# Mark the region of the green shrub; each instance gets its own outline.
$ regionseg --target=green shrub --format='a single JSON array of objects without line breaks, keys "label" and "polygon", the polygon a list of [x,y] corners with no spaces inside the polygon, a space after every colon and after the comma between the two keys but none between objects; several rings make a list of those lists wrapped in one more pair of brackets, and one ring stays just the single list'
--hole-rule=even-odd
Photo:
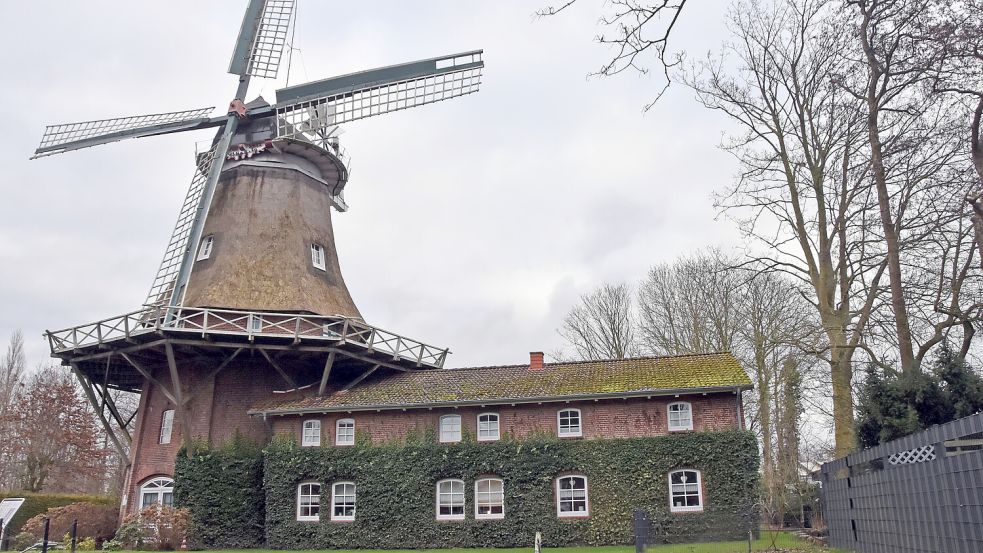
[{"label": "green shrub", "polygon": [[33,545],[39,541],[32,534],[25,532],[19,532],[13,539],[11,543],[11,548],[18,551],[21,551]]},{"label": "green shrub", "polygon": [[96,539],[92,537],[87,537],[77,541],[76,548],[81,551],[94,551],[96,548]]},{"label": "green shrub", "polygon": [[121,551],[123,548],[123,543],[114,539],[113,540],[109,540],[103,543],[103,551]]},{"label": "green shrub", "polygon": [[186,537],[189,518],[188,509],[178,509],[166,506],[152,505],[135,514],[127,516],[111,542],[115,542],[112,547],[119,546],[126,549],[159,551],[166,550],[175,550],[181,547]]}]

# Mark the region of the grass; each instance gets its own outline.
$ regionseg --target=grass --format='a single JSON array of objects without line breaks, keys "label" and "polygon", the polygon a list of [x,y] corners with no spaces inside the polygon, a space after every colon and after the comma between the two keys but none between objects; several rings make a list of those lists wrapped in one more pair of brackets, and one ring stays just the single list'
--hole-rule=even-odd
[{"label": "grass", "polygon": [[[762,532],[762,538],[753,542],[753,551],[776,551],[810,553],[847,553],[805,542],[796,538],[788,532],[780,532],[775,537],[773,546],[772,536]],[[647,553],[747,553],[747,541],[741,542],[719,542],[699,544],[680,544],[651,546],[647,547]],[[532,546],[524,548],[449,549],[415,550],[355,550],[359,553],[478,553],[531,553]],[[635,553],[634,546],[606,546],[604,547],[583,547],[543,548],[543,553]],[[256,550],[215,550],[208,553],[279,553],[278,551],[254,549]],[[295,552],[298,553],[312,553],[313,550]],[[341,553],[341,550],[334,550],[329,553]]]}]

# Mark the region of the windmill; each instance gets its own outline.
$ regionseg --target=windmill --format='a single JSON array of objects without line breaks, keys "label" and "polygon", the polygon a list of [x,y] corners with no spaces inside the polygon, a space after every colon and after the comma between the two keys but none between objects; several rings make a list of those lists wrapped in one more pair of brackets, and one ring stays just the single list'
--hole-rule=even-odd
[{"label": "windmill", "polygon": [[[278,89],[275,104],[257,103],[246,105],[245,98],[251,78],[276,78],[293,19],[295,0],[249,0],[228,71],[240,78],[226,115],[210,117],[214,107],[47,126],[32,159],[127,139],[218,127],[219,131],[211,149],[197,157],[197,168],[159,268],[144,305],[166,309],[168,319],[174,316],[173,308],[184,306],[188,283],[219,178],[227,162],[237,160],[289,141],[303,141],[320,147],[335,157],[330,181],[331,205],[340,211],[348,209],[342,194],[348,177],[337,138],[338,125],[373,116],[478,92],[483,64],[479,50],[368,70]],[[233,142],[240,127],[262,128],[263,139],[259,143]]]},{"label": "windmill", "polygon": [[[478,50],[363,71],[279,89],[272,105],[261,99],[245,101],[251,78],[275,78],[294,17],[295,0],[249,0],[228,71],[240,78],[226,114],[212,116],[212,107],[48,126],[33,157],[42,157],[122,140],[210,128],[219,129],[209,149],[196,155],[195,173],[157,273],[142,308],[130,313],[46,333],[52,356],[71,368],[117,449],[131,461],[123,498],[140,502],[141,482],[151,482],[161,498],[180,442],[198,438],[212,444],[240,434],[260,441],[270,438],[267,424],[248,415],[249,406],[278,392],[323,394],[348,391],[376,372],[441,369],[449,351],[365,323],[341,278],[330,220],[331,209],[345,212],[344,190],[349,178],[345,152],[338,142],[338,125],[477,92],[484,63]],[[118,410],[112,390],[140,393],[140,407],[131,417]]]}]

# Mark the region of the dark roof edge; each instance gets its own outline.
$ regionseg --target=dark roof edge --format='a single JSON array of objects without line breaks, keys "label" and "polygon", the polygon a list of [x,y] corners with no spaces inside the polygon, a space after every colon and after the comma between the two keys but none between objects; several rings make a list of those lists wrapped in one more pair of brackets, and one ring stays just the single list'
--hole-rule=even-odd
[{"label": "dark roof edge", "polygon": [[[544,362],[544,368],[567,367],[567,366],[591,364],[624,362],[642,360],[661,360],[694,357],[719,356],[726,355],[736,358],[731,351],[723,350],[722,351],[668,355],[648,355],[624,358],[611,358],[592,360],[562,361]],[[439,370],[447,371],[482,370],[519,368],[528,367],[528,364],[518,363],[519,364],[497,365],[490,365],[463,367],[444,367]]]},{"label": "dark roof edge", "polygon": [[735,385],[706,387],[694,387],[645,391],[620,392],[558,396],[548,396],[525,398],[498,398],[486,400],[449,401],[411,404],[392,404],[316,407],[279,409],[275,408],[263,409],[251,409],[246,412],[252,416],[285,415],[366,411],[383,411],[453,407],[541,403],[554,403],[585,400],[613,399],[658,396],[704,394],[726,392],[737,392],[754,389],[752,384],[739,384]]}]

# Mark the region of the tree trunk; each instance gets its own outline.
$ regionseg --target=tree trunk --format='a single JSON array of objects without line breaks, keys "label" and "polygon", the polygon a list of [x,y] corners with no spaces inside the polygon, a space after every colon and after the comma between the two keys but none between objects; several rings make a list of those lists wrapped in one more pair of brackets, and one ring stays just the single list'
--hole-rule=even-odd
[{"label": "tree trunk", "polygon": [[852,350],[847,346],[844,334],[835,330],[830,334],[831,354],[831,371],[834,431],[835,445],[835,457],[840,458],[853,452],[857,445],[854,421],[854,405],[852,391]]}]

